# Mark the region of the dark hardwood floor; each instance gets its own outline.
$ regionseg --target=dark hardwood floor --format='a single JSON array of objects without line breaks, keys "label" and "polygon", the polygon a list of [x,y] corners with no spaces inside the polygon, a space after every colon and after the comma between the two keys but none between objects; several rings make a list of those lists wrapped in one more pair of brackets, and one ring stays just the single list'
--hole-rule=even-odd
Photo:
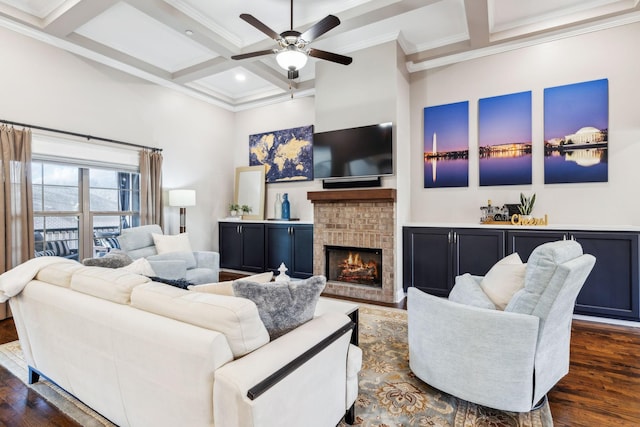
[{"label": "dark hardwood floor", "polygon": [[[555,427],[583,427],[640,426],[640,328],[610,325],[585,321],[575,320],[572,329],[570,373],[558,383],[548,396]],[[6,370],[0,366],[0,426],[79,426],[67,417]],[[12,318],[0,321],[0,344],[16,340],[17,336]],[[405,308],[405,303],[381,305]]]}]

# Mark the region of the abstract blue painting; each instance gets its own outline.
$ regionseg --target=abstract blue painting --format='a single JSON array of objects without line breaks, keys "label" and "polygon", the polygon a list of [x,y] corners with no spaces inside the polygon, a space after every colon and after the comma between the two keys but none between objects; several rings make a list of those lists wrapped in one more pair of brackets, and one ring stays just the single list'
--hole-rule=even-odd
[{"label": "abstract blue painting", "polygon": [[249,135],[249,166],[266,165],[266,183],[313,180],[313,125]]}]

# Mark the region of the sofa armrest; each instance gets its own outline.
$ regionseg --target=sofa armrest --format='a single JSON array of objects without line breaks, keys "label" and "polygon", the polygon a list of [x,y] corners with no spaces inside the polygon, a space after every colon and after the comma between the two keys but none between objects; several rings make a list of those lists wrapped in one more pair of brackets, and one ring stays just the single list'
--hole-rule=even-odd
[{"label": "sofa armrest", "polygon": [[[302,420],[309,417],[315,420],[317,425],[336,425],[346,411],[347,377],[347,358],[350,336],[350,319],[342,313],[328,313],[313,319],[281,337],[217,370],[214,385],[214,425],[268,426],[279,425],[299,425]],[[308,352],[324,340],[330,341],[327,346],[311,356]],[[278,379],[265,388],[259,385],[274,379]],[[256,392],[257,385],[262,392]],[[252,389],[252,397],[247,396]],[[300,356],[307,360],[301,362]],[[336,337],[329,338],[335,333]]]},{"label": "sofa armrest", "polygon": [[182,279],[186,279],[186,262],[182,260],[154,260],[152,256],[147,258],[156,276],[161,278],[173,280]]},{"label": "sofa armrest", "polygon": [[[410,368],[417,376],[432,386],[460,398],[496,408],[496,401],[508,395],[516,406],[524,407],[523,411],[530,411],[532,403],[534,362],[536,354],[539,319],[534,316],[475,307],[461,304],[427,294],[415,288],[409,288],[407,306]],[[483,372],[484,381],[479,381],[476,372]]]}]

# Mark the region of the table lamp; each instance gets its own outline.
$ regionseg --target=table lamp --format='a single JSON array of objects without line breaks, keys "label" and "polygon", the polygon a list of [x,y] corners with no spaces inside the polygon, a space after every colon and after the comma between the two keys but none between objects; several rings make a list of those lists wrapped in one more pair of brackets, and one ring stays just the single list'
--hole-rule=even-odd
[{"label": "table lamp", "polygon": [[178,189],[174,190],[169,190],[169,205],[173,207],[180,207],[180,228],[179,232],[182,233],[186,232],[186,207],[195,206],[196,202],[196,194],[195,190],[187,189]]}]

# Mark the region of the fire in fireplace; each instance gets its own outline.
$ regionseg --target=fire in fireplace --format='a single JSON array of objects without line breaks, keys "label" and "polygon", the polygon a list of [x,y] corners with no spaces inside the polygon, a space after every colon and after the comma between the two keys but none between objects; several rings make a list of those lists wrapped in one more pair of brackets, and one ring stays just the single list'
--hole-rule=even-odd
[{"label": "fire in fireplace", "polygon": [[382,249],[333,246],[325,246],[326,258],[326,276],[329,281],[335,281],[372,286],[377,287],[382,287]]}]

